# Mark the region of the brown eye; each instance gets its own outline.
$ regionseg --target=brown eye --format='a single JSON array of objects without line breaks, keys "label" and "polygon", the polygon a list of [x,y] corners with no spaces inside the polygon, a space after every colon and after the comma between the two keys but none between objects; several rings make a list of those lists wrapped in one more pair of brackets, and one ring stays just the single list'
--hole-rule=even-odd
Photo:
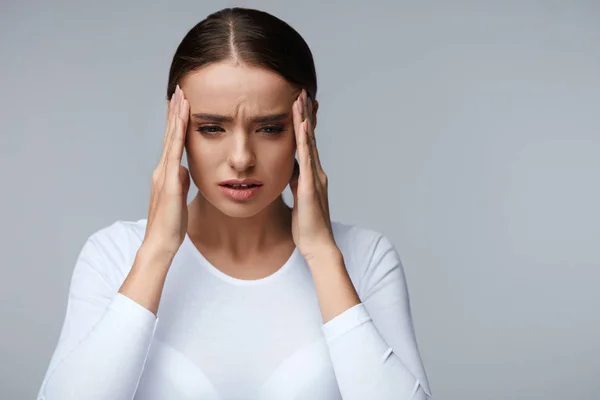
[{"label": "brown eye", "polygon": [[221,127],[217,126],[200,126],[195,130],[201,133],[209,136],[213,136],[220,132],[224,131]]},{"label": "brown eye", "polygon": [[280,126],[267,126],[269,127],[264,127],[259,130],[265,133],[265,134],[270,136],[279,134],[280,133],[284,131],[284,128]]}]

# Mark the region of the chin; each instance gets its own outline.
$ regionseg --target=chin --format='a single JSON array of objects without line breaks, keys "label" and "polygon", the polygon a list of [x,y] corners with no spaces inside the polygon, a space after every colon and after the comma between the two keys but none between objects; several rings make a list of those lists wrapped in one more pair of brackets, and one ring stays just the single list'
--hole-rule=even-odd
[{"label": "chin", "polygon": [[244,201],[236,201],[232,200],[220,193],[211,193],[207,196],[203,192],[199,190],[199,194],[203,196],[213,207],[222,213],[232,218],[250,218],[260,213],[266,209],[282,195],[278,193],[270,195],[266,193],[261,193],[251,199]]},{"label": "chin", "polygon": [[233,204],[227,201],[217,203],[212,205],[224,214],[232,218],[250,218],[258,214],[266,208],[265,205],[261,205],[253,204],[255,205],[245,204]]}]

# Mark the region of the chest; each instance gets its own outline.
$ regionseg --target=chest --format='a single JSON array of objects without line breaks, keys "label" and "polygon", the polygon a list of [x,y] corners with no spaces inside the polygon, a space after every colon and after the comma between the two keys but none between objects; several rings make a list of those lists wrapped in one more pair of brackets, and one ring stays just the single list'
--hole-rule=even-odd
[{"label": "chest", "polygon": [[322,320],[311,276],[304,268],[291,268],[276,279],[263,285],[233,286],[202,270],[175,273],[166,283],[159,311],[159,319],[155,335],[136,394],[136,400],[181,399],[257,399],[261,400],[306,399],[341,399],[326,343],[321,330]]}]

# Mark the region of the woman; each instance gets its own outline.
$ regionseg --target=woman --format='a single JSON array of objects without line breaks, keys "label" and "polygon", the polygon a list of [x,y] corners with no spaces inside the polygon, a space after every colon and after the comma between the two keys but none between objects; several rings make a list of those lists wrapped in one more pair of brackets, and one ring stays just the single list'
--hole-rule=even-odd
[{"label": "woman", "polygon": [[[215,12],[188,32],[175,53],[169,75],[167,124],[162,156],[152,176],[152,196],[147,220],[117,222],[93,234],[84,245],[74,269],[62,333],[37,398],[49,400],[135,399],[425,399],[431,394],[415,340],[402,265],[390,240],[377,232],[330,221],[327,194],[327,178],[321,166],[314,135],[318,107],[316,75],[311,52],[301,36],[286,23],[265,12],[236,8]],[[289,183],[294,197],[293,210],[284,203],[281,193]],[[191,178],[200,191],[189,206],[186,201]],[[184,148],[188,156],[189,171],[180,164]]]}]

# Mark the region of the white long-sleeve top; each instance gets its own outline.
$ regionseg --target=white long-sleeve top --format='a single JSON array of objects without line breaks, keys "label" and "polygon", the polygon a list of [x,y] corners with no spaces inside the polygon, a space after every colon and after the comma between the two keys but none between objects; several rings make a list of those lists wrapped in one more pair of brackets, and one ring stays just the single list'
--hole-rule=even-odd
[{"label": "white long-sleeve top", "polygon": [[38,400],[185,400],[197,399],[318,400],[426,400],[431,394],[415,338],[403,267],[394,246],[383,234],[333,221],[334,237],[361,302],[324,324],[311,274],[298,248],[277,272],[263,279],[243,280],[231,277],[211,265],[186,236],[168,272],[157,316],[118,291],[129,272],[144,235],[147,220],[119,221],[92,234],[79,254],[71,280],[66,315],[58,343],[38,394]]}]

